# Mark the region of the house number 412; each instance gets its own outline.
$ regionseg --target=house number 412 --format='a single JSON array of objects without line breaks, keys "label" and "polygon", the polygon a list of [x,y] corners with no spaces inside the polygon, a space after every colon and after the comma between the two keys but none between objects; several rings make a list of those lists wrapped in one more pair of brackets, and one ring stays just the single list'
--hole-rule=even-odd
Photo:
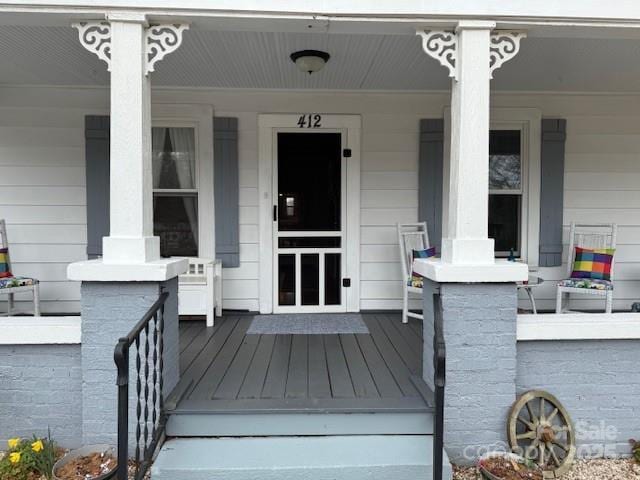
[{"label": "house number 412", "polygon": [[297,124],[299,128],[321,128],[322,116],[319,114],[306,114],[300,116],[298,120]]}]

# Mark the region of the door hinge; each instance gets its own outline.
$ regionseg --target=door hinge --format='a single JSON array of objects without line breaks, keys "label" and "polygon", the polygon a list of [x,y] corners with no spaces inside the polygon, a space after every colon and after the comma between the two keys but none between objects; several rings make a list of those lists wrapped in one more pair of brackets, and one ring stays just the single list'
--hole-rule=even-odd
[{"label": "door hinge", "polygon": [[351,279],[349,278],[344,278],[342,281],[342,286],[346,288],[351,287]]},{"label": "door hinge", "polygon": [[343,150],[343,155],[345,158],[349,158],[352,157],[352,150],[347,148]]},{"label": "door hinge", "polygon": [[278,207],[279,206],[275,205],[273,207],[273,220],[274,222],[278,220]]}]

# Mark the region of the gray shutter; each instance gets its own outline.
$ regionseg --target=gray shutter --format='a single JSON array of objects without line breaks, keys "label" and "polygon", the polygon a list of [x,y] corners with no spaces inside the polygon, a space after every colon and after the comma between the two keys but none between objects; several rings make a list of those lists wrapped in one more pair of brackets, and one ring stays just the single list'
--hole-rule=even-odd
[{"label": "gray shutter", "polygon": [[86,180],[87,218],[87,253],[89,260],[102,256],[102,238],[109,235],[109,183],[110,161],[110,120],[108,116],[85,116],[85,146]]},{"label": "gray shutter", "polygon": [[542,119],[541,165],[540,216],[540,244],[539,265],[543,267],[560,266],[562,262],[563,199],[564,189],[564,166],[566,130],[566,119]]},{"label": "gray shutter", "polygon": [[418,189],[418,217],[420,221],[426,221],[431,245],[436,247],[438,253],[441,247],[442,225],[443,166],[444,144],[444,119],[420,119],[420,126]]},{"label": "gray shutter", "polygon": [[238,157],[238,118],[214,117],[214,188],[216,257],[221,260],[223,267],[238,267],[240,263],[239,254],[239,180]]}]

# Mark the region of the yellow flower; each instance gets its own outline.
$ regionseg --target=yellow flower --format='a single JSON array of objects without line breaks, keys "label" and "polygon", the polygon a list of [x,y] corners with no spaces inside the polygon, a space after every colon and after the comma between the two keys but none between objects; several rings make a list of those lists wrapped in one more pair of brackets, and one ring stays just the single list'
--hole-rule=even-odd
[{"label": "yellow flower", "polygon": [[14,453],[10,453],[9,458],[10,462],[14,464],[18,463],[19,462],[21,457],[21,453],[19,452],[12,452]]},{"label": "yellow flower", "polygon": [[37,453],[43,450],[44,446],[42,441],[40,440],[34,441],[31,445],[32,450]]},{"label": "yellow flower", "polygon": [[20,439],[18,438],[12,438],[8,440],[8,445],[10,449],[16,448],[19,444],[20,443]]}]

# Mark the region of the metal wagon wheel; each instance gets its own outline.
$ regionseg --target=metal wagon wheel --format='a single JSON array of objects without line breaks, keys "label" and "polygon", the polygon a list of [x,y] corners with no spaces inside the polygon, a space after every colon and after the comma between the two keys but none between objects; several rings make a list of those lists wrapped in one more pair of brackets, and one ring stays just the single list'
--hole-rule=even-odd
[{"label": "metal wagon wheel", "polygon": [[541,466],[544,471],[544,479],[557,479],[570,469],[576,454],[575,434],[572,422],[567,412],[558,399],[546,391],[533,390],[523,394],[514,404],[510,411],[508,419],[508,437],[510,445],[513,451]]}]

